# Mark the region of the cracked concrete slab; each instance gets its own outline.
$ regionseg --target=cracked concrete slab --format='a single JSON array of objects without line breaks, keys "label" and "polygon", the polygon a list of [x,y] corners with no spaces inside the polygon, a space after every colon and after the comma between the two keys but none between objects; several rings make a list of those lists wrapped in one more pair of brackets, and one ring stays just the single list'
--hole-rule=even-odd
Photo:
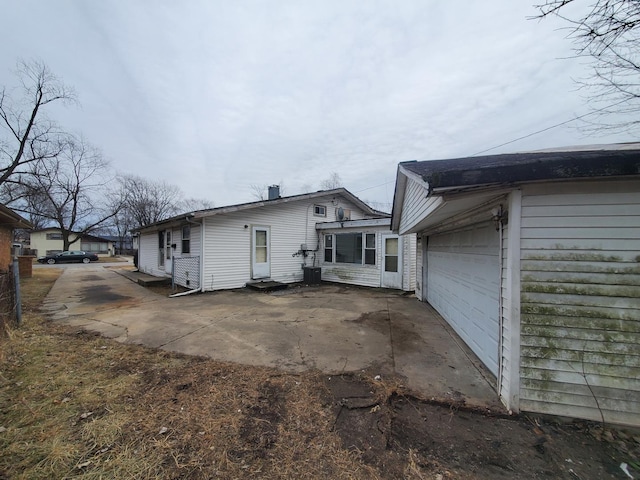
[{"label": "cracked concrete slab", "polygon": [[399,292],[327,284],[319,287],[296,287],[270,294],[242,290],[226,291],[171,298],[158,295],[107,268],[92,264],[80,269],[66,269],[49,294],[43,307],[54,321],[96,332],[119,341],[244,364],[270,366],[293,372],[316,369],[330,374],[369,369],[384,376],[393,376],[419,396],[441,400],[462,400],[472,405],[500,408],[490,378],[478,361],[433,309]]}]

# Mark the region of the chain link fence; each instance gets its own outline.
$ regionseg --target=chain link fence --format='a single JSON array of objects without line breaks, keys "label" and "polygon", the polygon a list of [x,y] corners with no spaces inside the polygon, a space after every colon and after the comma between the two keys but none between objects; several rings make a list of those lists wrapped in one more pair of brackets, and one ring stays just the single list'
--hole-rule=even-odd
[{"label": "chain link fence", "polygon": [[172,284],[182,286],[191,290],[200,288],[200,256],[192,256],[190,257],[173,257],[173,267]]}]

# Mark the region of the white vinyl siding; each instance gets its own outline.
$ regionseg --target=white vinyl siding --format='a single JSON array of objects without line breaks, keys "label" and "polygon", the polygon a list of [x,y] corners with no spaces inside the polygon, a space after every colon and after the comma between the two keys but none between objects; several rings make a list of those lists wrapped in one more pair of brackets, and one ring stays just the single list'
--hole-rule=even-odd
[{"label": "white vinyl siding", "polygon": [[416,287],[416,270],[417,272],[416,256],[417,234],[402,235],[403,249],[403,291],[415,291]]},{"label": "white vinyl siding", "polygon": [[412,179],[408,177],[406,187],[405,196],[402,208],[402,216],[400,220],[399,233],[403,234],[420,222],[424,218],[425,213],[434,202],[436,197],[431,197],[427,198],[427,191],[424,186]]},{"label": "white vinyl siding", "polygon": [[[363,219],[364,215],[357,206],[341,198],[328,197],[312,199],[307,202],[294,202],[263,206],[231,213],[215,215],[207,218],[205,235],[204,256],[206,260],[203,274],[205,290],[227,289],[243,287],[251,278],[251,230],[254,225],[270,227],[270,279],[284,283],[298,282],[303,280],[303,264],[308,266],[319,265],[324,253],[320,250],[316,251],[318,244],[318,235],[315,229],[315,225],[318,219],[314,214],[315,205],[326,205],[326,222],[337,221],[336,212],[339,207],[351,211],[351,219]],[[308,250],[312,250],[306,258],[292,255],[300,250],[301,244],[306,244]]]},{"label": "white vinyl siding", "polygon": [[181,253],[182,256],[201,256],[201,226],[192,224],[190,234],[190,254],[185,254]]},{"label": "white vinyl siding", "polygon": [[567,415],[600,421],[640,426],[640,238],[640,181],[602,181],[557,185],[542,185],[523,189],[521,241],[522,256],[521,273],[521,374],[520,405],[522,410],[559,415]]},{"label": "white vinyl siding", "polygon": [[520,411],[519,400],[520,370],[520,236],[521,213],[521,190],[515,190],[508,196],[508,205],[506,205],[506,219],[503,223],[502,229],[501,274],[501,324],[500,367],[498,383],[500,399],[509,410],[516,412]]},{"label": "white vinyl siding", "polygon": [[166,274],[164,267],[159,267],[159,255],[158,232],[153,232],[145,235],[140,235],[139,244],[139,251],[138,267],[140,271],[151,275],[164,277]]},{"label": "white vinyl siding", "polygon": [[508,397],[511,386],[509,382],[510,375],[510,371],[512,367],[510,360],[510,350],[511,346],[509,341],[511,324],[509,320],[510,316],[510,312],[509,277],[507,257],[508,255],[508,241],[509,227],[508,223],[502,227],[502,247],[501,251],[500,294],[500,312],[501,318],[500,333],[501,339],[499,364],[500,368],[499,373],[500,377],[498,381],[500,388],[499,392],[501,397]]},{"label": "white vinyl siding", "polygon": [[414,280],[414,287],[416,298],[421,301],[424,301],[423,297],[424,275],[426,271],[426,266],[423,262],[423,249],[425,248],[427,237],[421,237],[416,239],[415,256],[415,264],[416,268]]}]

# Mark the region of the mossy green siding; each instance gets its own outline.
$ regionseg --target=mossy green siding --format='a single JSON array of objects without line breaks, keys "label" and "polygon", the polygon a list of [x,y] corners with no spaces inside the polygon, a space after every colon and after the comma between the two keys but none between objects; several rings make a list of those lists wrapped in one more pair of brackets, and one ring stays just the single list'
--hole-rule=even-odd
[{"label": "mossy green siding", "polygon": [[521,238],[521,361],[520,408],[525,411],[574,416],[595,420],[640,426],[640,287],[640,181],[608,181],[557,183],[523,188]]}]

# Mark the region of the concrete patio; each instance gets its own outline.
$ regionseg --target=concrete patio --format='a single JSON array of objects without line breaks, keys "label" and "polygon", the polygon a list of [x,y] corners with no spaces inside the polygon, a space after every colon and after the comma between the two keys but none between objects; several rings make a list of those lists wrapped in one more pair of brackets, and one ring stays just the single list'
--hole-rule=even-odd
[{"label": "concrete patio", "polygon": [[312,287],[292,286],[286,290],[266,294],[242,289],[170,298],[156,294],[137,284],[136,273],[129,268],[105,268],[99,265],[88,265],[83,268],[65,270],[50,292],[43,307],[57,322],[97,332],[119,341],[244,364],[271,366],[290,372],[318,369],[329,374],[364,370],[372,375],[381,375],[383,380],[393,378],[422,398],[453,402],[464,402],[468,405],[502,410],[491,382],[495,382],[433,308],[401,292],[326,284]]}]

